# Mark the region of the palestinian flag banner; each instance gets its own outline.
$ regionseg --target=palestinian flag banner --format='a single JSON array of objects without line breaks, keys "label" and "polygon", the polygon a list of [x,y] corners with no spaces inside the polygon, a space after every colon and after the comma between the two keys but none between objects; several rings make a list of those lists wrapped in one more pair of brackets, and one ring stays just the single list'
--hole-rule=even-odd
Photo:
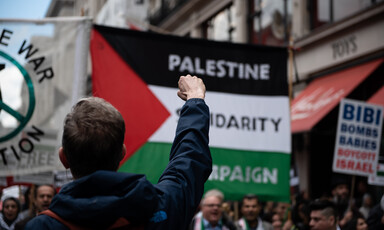
[{"label": "palestinian flag banner", "polygon": [[91,36],[92,76],[94,96],[102,97],[113,104],[122,114],[126,123],[126,133],[125,142],[128,153],[121,163],[119,171],[146,174],[151,183],[156,183],[168,162],[170,149],[174,137],[180,110],[184,102],[177,97],[177,84],[180,75],[192,74],[202,78],[207,87],[206,100],[211,112],[210,145],[213,161],[213,171],[205,186],[206,190],[216,188],[224,192],[226,200],[240,200],[244,194],[255,193],[263,200],[289,201],[290,161],[291,144],[289,106],[287,79],[287,50],[283,48],[236,44],[187,38],[99,26],[95,26]]}]

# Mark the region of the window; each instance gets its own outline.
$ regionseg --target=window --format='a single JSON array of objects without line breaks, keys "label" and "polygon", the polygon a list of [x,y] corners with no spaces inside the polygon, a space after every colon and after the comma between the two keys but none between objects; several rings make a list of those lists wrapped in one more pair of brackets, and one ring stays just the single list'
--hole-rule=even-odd
[{"label": "window", "polygon": [[286,44],[288,40],[291,22],[292,0],[251,0],[250,8],[253,19],[251,23],[250,38],[251,43],[258,44],[278,46],[282,46]]},{"label": "window", "polygon": [[315,29],[323,25],[335,22],[357,13],[366,9],[380,2],[383,2],[384,0],[316,0],[312,1],[308,1],[308,10],[310,11],[311,19],[311,29]]},{"label": "window", "polygon": [[231,5],[226,8],[218,13],[213,17],[204,23],[202,27],[203,29],[203,37],[207,39],[219,41],[232,41],[233,39],[233,35],[235,31],[235,27],[233,21],[235,13],[234,11],[234,7]]}]

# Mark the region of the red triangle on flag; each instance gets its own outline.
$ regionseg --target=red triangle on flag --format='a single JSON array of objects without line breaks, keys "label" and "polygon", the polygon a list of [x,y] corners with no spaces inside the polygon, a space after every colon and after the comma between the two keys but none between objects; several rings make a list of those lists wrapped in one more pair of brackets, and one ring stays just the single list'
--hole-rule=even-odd
[{"label": "red triangle on flag", "polygon": [[115,51],[102,36],[102,35],[93,29],[92,33],[90,46],[92,62],[92,74],[93,94],[94,96],[103,98],[116,107],[121,113],[125,121],[125,126],[126,130],[124,142],[127,148],[127,152],[124,158],[120,163],[120,165],[126,161],[135,151],[139,149],[170,115],[168,111],[164,106],[148,87],[147,85],[138,75]]}]

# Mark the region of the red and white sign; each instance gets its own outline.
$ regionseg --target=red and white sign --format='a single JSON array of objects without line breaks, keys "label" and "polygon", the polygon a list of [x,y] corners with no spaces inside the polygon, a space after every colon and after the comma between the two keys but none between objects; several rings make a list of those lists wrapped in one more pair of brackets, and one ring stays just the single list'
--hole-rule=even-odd
[{"label": "red and white sign", "polygon": [[340,104],[338,123],[333,164],[333,171],[341,173],[364,176],[368,176],[376,172],[381,138],[381,129],[383,121],[383,107],[358,101],[347,99],[343,99]]}]

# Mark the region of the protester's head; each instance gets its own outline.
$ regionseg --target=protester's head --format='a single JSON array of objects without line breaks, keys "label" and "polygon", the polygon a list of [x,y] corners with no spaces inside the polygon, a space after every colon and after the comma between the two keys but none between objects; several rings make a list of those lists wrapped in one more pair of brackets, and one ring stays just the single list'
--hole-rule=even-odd
[{"label": "protester's head", "polygon": [[120,161],[123,157],[125,153],[125,148],[123,144],[124,139],[125,127],[123,118],[117,109],[103,99],[94,97],[89,97],[81,100],[73,107],[71,112],[65,118],[62,142],[62,147],[60,150],[60,158],[66,168],[70,168],[74,178],[79,178],[90,174],[98,170],[116,171]]},{"label": "protester's head", "polygon": [[287,212],[291,205],[289,204],[291,203],[282,202],[278,202],[275,207],[274,210],[279,216],[280,214],[280,219],[284,219],[286,214],[287,214]]},{"label": "protester's head", "polygon": [[40,185],[35,187],[34,195],[34,199],[33,202],[36,209],[36,213],[37,211],[38,213],[48,209],[55,194],[55,189],[50,185]]},{"label": "protester's head", "polygon": [[273,210],[275,206],[275,202],[273,201],[267,201],[263,206],[263,210],[264,214],[272,214]]},{"label": "protester's head", "polygon": [[336,197],[341,200],[348,200],[349,193],[349,189],[348,184],[339,184],[335,186],[332,191],[332,194]]},{"label": "protester's head", "polygon": [[372,207],[373,205],[373,200],[371,195],[367,193],[363,195],[363,199],[362,204],[363,207]]},{"label": "protester's head", "polygon": [[347,177],[343,175],[335,174],[332,179],[332,194],[335,199],[336,202],[347,202],[349,197],[349,185]]},{"label": "protester's head", "polygon": [[2,212],[5,219],[9,222],[13,222],[17,217],[20,211],[20,203],[16,198],[12,197],[7,197],[9,198],[4,199],[2,208]]},{"label": "protester's head", "polygon": [[260,213],[261,207],[259,203],[259,200],[257,196],[253,194],[248,194],[243,197],[241,207],[241,212],[243,216],[248,222],[252,222],[258,219]]},{"label": "protester's head", "polygon": [[311,203],[309,207],[310,211],[310,221],[309,225],[312,230],[329,230],[336,229],[338,221],[338,217],[337,210],[335,204],[331,201],[324,199],[322,200],[316,200]]},{"label": "protester's head", "polygon": [[363,215],[359,212],[358,211],[353,213],[353,216],[351,220],[349,220],[343,228],[343,230],[368,230],[368,226]]},{"label": "protester's head", "polygon": [[279,214],[275,213],[273,213],[272,216],[272,222],[273,230],[281,230],[282,228],[282,223],[283,223]]},{"label": "protester's head", "polygon": [[201,209],[203,217],[213,226],[216,226],[219,222],[222,216],[222,204],[224,197],[223,193],[218,190],[214,189],[206,192],[202,200],[201,205]]},{"label": "protester's head", "polygon": [[356,223],[356,228],[354,229],[359,230],[368,230],[368,226],[364,218],[365,217],[360,217],[362,218],[357,218]]}]

